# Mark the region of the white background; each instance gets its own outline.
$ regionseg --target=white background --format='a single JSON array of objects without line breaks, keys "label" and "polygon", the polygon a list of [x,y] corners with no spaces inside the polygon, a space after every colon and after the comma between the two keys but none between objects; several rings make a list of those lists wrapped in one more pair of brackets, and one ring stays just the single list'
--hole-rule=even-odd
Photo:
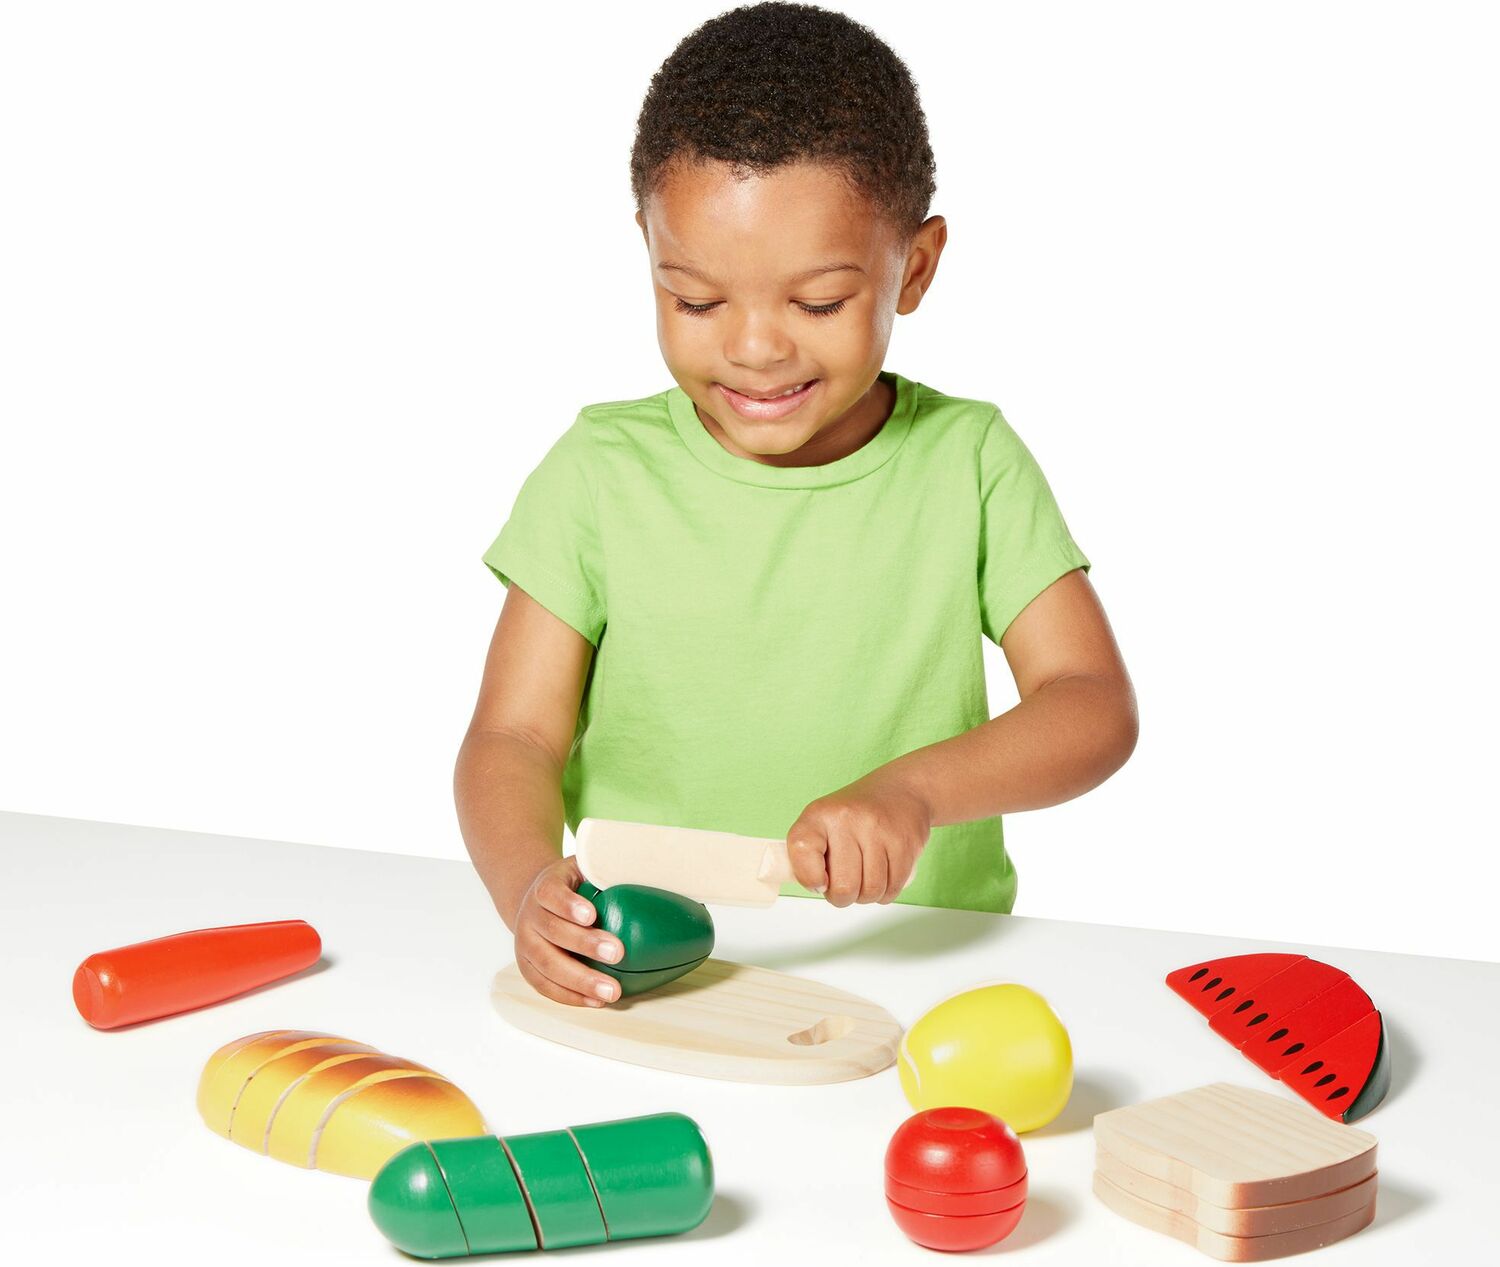
[{"label": "white background", "polygon": [[[504,590],[480,561],[527,474],[584,403],[648,395],[671,385],[657,349],[645,250],[632,216],[626,163],[648,78],[681,37],[728,4],[68,4],[0,6],[0,806],[10,810],[462,858],[450,778]],[[1494,917],[1496,638],[1488,564],[1496,538],[1495,463],[1497,19],[1487,5],[954,3],[841,5],[891,43],[918,81],[933,140],[949,244],[923,308],[898,322],[887,366],[945,392],[996,401],[1042,463],[1091,571],[1139,691],[1142,739],[1124,770],[1079,801],[1007,819],[1023,914],[1491,959],[1500,958]],[[986,643],[993,712],[1016,700],[1003,656]]]}]

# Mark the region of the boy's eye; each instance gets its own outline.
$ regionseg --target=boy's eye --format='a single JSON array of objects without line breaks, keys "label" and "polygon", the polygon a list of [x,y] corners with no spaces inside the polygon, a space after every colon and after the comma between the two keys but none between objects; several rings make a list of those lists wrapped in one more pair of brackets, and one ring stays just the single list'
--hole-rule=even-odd
[{"label": "boy's eye", "polygon": [[[705,315],[718,306],[717,302],[698,305],[692,304],[674,296],[675,307],[678,312],[698,316]],[[842,310],[847,301],[841,300],[834,303],[818,306],[798,305],[803,311],[813,316],[823,316],[832,315]]]}]

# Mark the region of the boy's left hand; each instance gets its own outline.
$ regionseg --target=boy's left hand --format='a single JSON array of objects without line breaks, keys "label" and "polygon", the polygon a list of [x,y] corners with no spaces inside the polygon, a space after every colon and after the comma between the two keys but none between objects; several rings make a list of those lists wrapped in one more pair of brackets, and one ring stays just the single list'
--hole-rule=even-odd
[{"label": "boy's left hand", "polygon": [[925,800],[907,780],[882,766],[852,784],[808,804],[787,834],[788,854],[797,883],[823,894],[832,905],[843,907],[855,902],[890,903],[907,884],[932,830],[932,812]]}]

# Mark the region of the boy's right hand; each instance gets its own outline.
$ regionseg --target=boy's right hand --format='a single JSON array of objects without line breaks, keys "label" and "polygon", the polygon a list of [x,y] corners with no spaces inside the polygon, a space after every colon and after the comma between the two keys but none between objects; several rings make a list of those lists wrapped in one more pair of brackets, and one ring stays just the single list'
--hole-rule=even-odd
[{"label": "boy's right hand", "polygon": [[572,1006],[603,1006],[619,997],[620,986],[613,978],[585,966],[570,950],[604,962],[619,962],[625,952],[621,940],[609,932],[589,927],[598,915],[593,905],[575,891],[583,878],[573,857],[567,856],[541,869],[520,902],[515,923],[515,956],[520,973],[541,995]]}]

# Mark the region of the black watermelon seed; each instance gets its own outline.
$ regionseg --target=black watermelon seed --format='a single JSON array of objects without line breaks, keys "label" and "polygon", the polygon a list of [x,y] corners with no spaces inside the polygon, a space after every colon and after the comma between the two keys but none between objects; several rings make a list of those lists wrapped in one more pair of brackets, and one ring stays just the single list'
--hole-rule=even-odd
[{"label": "black watermelon seed", "polygon": [[1302,1076],[1306,1076],[1323,1067],[1323,1061],[1319,1060],[1313,1062],[1302,1071]]},{"label": "black watermelon seed", "polygon": [[1190,982],[1194,982],[1206,974],[1208,970],[1205,968],[1199,968],[1189,979]]},{"label": "black watermelon seed", "polygon": [[1246,999],[1235,1008],[1233,1014],[1237,1015],[1255,1004],[1253,999]]},{"label": "black watermelon seed", "polygon": [[1263,1012],[1258,1014],[1247,1023],[1247,1027],[1252,1027],[1262,1022],[1267,1019],[1268,1014]]},{"label": "black watermelon seed", "polygon": [[1222,1002],[1234,993],[1234,987],[1228,987],[1220,992],[1216,997],[1216,1002]]},{"label": "black watermelon seed", "polygon": [[1274,1032],[1267,1040],[1269,1042],[1276,1042],[1285,1037],[1289,1030],[1284,1027]]},{"label": "black watermelon seed", "polygon": [[1305,1044],[1299,1041],[1292,1045],[1283,1052],[1283,1057],[1289,1057],[1295,1054],[1304,1048]]},{"label": "black watermelon seed", "polygon": [[1321,1087],[1335,1080],[1335,1075],[1329,1073],[1318,1079],[1314,1086]]},{"label": "black watermelon seed", "polygon": [[1347,1094],[1349,1090],[1348,1086],[1343,1086],[1330,1093],[1327,1099],[1331,1101]]},{"label": "black watermelon seed", "polygon": [[1218,977],[1214,977],[1201,988],[1205,991],[1210,990],[1218,987],[1222,982],[1222,978]]}]

